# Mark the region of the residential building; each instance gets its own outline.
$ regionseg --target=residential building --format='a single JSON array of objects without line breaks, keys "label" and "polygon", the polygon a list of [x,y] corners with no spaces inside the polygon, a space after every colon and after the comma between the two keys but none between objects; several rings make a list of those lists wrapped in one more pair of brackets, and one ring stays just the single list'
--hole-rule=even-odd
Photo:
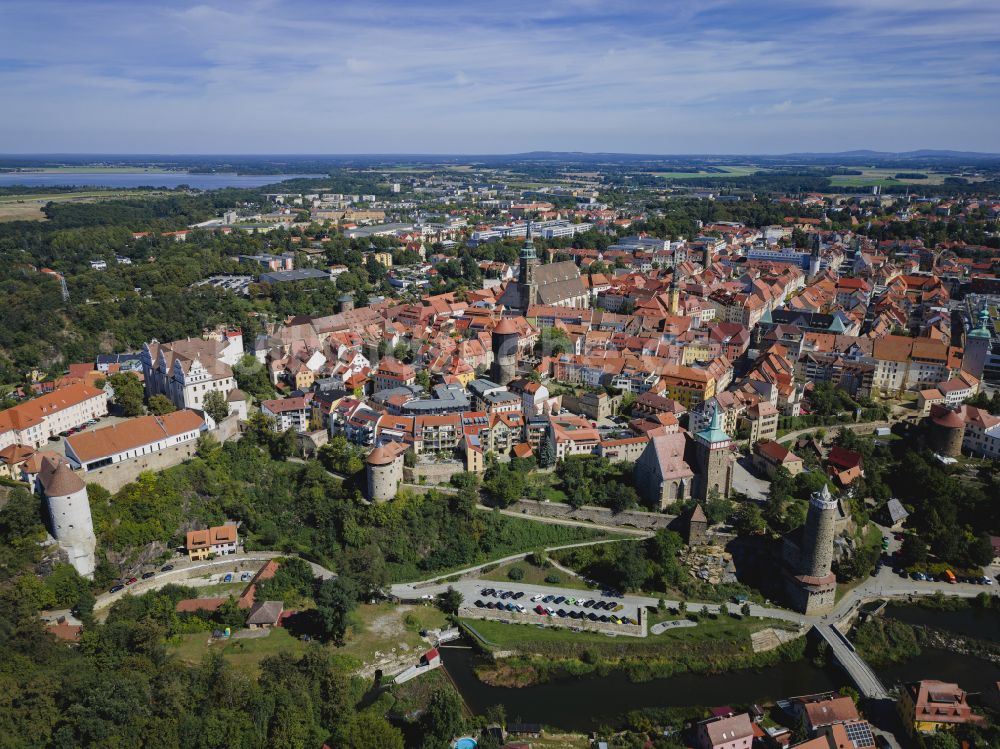
[{"label": "residential building", "polygon": [[387,356],[380,361],[378,367],[372,374],[373,387],[375,391],[391,389],[397,387],[414,385],[416,374],[414,367]]},{"label": "residential building", "polygon": [[792,477],[800,473],[805,469],[802,459],[780,444],[772,439],[758,441],[754,446],[752,461],[755,467],[765,472],[772,479],[779,468],[785,468]]},{"label": "residential building", "polygon": [[731,715],[723,717],[716,717],[700,722],[697,726],[696,733],[698,749],[751,749],[754,737],[753,726],[748,714],[744,713],[737,715]]},{"label": "residential building", "polygon": [[72,384],[27,401],[0,412],[0,449],[17,444],[40,448],[51,438],[108,414],[107,396],[104,391],[82,384]]},{"label": "residential building", "polygon": [[263,401],[259,405],[261,412],[272,419],[273,429],[277,432],[283,432],[291,429],[299,433],[309,432],[312,410],[312,393],[305,396],[299,396]]},{"label": "residential building", "polygon": [[983,717],[974,714],[967,700],[967,693],[956,684],[933,680],[925,680],[903,684],[898,703],[898,709],[905,726],[914,734],[932,734],[944,730],[950,730],[958,725],[968,723],[981,723],[985,721]]},{"label": "residential building", "polygon": [[215,526],[206,529],[189,531],[186,535],[186,547],[190,561],[195,561],[207,559],[212,556],[220,556],[236,554],[238,550],[238,533],[236,524],[231,525]]},{"label": "residential building", "polygon": [[779,413],[776,407],[767,401],[762,401],[749,407],[744,414],[750,429],[749,442],[751,446],[762,440],[774,440],[777,436]]}]

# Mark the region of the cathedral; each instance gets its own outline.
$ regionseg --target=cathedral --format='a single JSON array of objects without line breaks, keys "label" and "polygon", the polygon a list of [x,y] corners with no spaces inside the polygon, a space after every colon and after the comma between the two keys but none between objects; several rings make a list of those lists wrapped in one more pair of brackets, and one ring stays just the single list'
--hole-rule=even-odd
[{"label": "cathedral", "polygon": [[583,308],[589,306],[589,294],[581,279],[579,269],[573,261],[566,261],[541,265],[537,257],[531,236],[531,227],[529,222],[525,242],[520,253],[518,279],[507,284],[498,302],[508,309],[516,309],[525,315],[531,305],[546,305]]}]

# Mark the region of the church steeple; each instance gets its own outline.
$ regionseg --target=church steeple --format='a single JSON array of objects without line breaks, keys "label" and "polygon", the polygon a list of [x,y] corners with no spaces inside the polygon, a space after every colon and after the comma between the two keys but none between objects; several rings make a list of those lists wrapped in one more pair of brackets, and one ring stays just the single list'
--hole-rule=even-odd
[{"label": "church steeple", "polygon": [[528,219],[524,245],[523,243],[520,253],[519,262],[519,273],[518,284],[523,312],[526,312],[529,306],[536,303],[536,292],[535,269],[538,265],[538,261],[531,235],[531,221]]},{"label": "church steeple", "polygon": [[679,315],[681,311],[680,306],[680,292],[678,279],[679,275],[679,270],[675,264],[673,269],[671,279],[668,287],[669,311],[671,315]]}]

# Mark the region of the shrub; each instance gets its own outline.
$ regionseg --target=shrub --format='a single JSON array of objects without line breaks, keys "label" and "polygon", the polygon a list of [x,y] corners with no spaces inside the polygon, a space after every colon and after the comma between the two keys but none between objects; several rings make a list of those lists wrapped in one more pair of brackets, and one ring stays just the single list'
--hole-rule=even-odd
[{"label": "shrub", "polygon": [[545,578],[546,583],[554,584],[558,584],[562,582],[562,578],[557,572],[552,572],[547,574]]},{"label": "shrub", "polygon": [[509,569],[507,573],[507,577],[511,580],[516,581],[522,580],[525,575],[524,568],[516,566]]}]

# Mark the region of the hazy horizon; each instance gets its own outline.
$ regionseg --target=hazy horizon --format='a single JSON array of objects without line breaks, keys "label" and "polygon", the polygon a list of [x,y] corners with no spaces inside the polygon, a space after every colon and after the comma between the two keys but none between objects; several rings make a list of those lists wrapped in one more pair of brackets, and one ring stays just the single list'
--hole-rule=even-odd
[{"label": "hazy horizon", "polygon": [[543,151],[669,155],[775,155],[800,152],[947,150],[999,152],[1000,5],[964,0],[943,5],[929,0],[819,0],[806,6],[787,0],[752,8],[733,0],[679,1],[662,7],[632,0],[611,5],[590,0],[476,6],[451,0],[403,3],[397,0],[332,6],[312,0],[130,3],[123,0],[15,0],[5,3],[5,22],[0,29],[0,79],[8,105],[0,118],[1,150],[16,154],[469,155]]}]

